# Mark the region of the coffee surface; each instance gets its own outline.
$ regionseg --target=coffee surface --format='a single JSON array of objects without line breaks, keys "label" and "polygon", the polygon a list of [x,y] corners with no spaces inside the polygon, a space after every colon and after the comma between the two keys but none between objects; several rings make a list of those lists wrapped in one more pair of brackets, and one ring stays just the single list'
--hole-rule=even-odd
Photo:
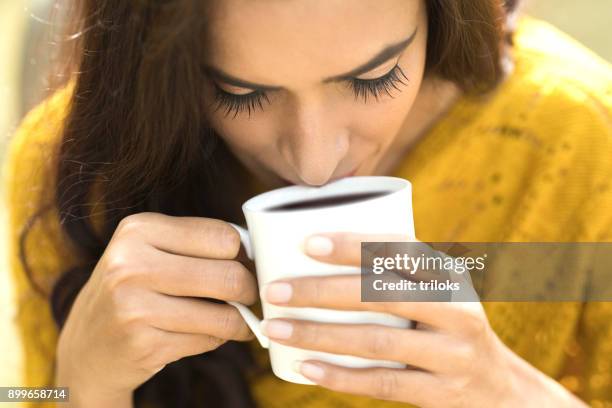
[{"label": "coffee surface", "polygon": [[302,200],[273,206],[267,209],[269,211],[285,211],[310,209],[347,204],[383,196],[389,193],[389,191],[374,191],[376,192],[357,193],[338,195],[314,199]]}]

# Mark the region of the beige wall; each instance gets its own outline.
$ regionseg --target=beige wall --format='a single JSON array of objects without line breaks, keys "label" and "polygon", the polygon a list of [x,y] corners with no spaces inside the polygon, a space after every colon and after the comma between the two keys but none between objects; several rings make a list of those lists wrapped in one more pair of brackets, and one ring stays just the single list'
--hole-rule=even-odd
[{"label": "beige wall", "polygon": [[0,147],[14,126],[19,116],[19,96],[17,86],[21,81],[20,66],[14,62],[20,57],[24,41],[23,35],[20,35],[24,30],[27,20],[24,10],[23,2],[15,0],[0,1],[0,55],[3,61],[0,65],[0,105],[3,107],[0,110]]},{"label": "beige wall", "polygon": [[[24,2],[16,0],[0,1],[0,60],[0,111],[0,169],[2,164],[3,149],[7,137],[12,131],[19,117],[19,98],[17,85],[21,80],[19,66],[13,62],[19,57],[23,44],[23,37],[17,33],[22,32],[26,24],[26,15],[24,11]],[[6,244],[7,240],[5,236],[6,214],[4,207],[4,200],[0,200],[0,334],[0,347],[3,351],[0,355],[0,385],[4,386],[17,385],[21,384],[18,367],[21,350],[13,328],[11,324],[15,311],[6,263]],[[0,195],[2,192],[2,186],[0,177]]]},{"label": "beige wall", "polygon": [[544,19],[552,23],[561,29],[571,34],[574,38],[587,45],[612,63],[612,0],[530,0],[525,3],[524,10],[533,15]]}]

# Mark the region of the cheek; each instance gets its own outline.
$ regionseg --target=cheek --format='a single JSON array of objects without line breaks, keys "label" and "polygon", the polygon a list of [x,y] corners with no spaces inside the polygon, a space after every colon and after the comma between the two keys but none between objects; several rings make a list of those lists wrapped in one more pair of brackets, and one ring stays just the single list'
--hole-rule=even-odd
[{"label": "cheek", "polygon": [[357,115],[353,121],[350,132],[353,136],[353,144],[364,147],[369,145],[376,150],[392,142],[402,124],[405,114],[402,108],[382,110],[376,110],[374,113],[371,108],[366,115]]},{"label": "cheek", "polygon": [[273,124],[271,120],[262,120],[260,117],[261,112],[255,112],[250,119],[241,117],[232,118],[231,114],[225,117],[222,113],[218,112],[209,116],[211,125],[220,137],[230,146],[234,149],[254,153],[267,149],[276,145],[275,133],[273,128]]},{"label": "cheek", "polygon": [[417,41],[408,52],[400,58],[399,64],[408,80],[403,79],[406,85],[398,84],[400,91],[391,90],[392,97],[384,94],[378,102],[373,101],[366,104],[361,101],[355,101],[352,115],[354,119],[352,132],[380,143],[391,142],[396,135],[415,103],[423,80],[425,61],[425,45],[423,39],[422,43]]},{"label": "cheek", "polygon": [[250,162],[254,160],[258,162],[264,162],[268,161],[270,157],[274,158],[278,156],[276,149],[275,150],[276,142],[273,132],[266,130],[262,124],[253,124],[249,125],[239,124],[229,124],[224,127],[225,130],[220,130],[219,134],[232,151],[244,162]]},{"label": "cheek", "polygon": [[[206,83],[204,93],[207,102],[205,104],[205,115],[209,124],[222,139],[234,150],[242,150],[255,152],[267,146],[274,146],[275,142],[271,118],[266,118],[258,108],[252,112],[250,119],[244,111],[234,117],[234,113],[225,114],[224,107],[219,107],[217,104],[213,87],[210,83]],[[264,107],[268,109],[269,105]]]}]

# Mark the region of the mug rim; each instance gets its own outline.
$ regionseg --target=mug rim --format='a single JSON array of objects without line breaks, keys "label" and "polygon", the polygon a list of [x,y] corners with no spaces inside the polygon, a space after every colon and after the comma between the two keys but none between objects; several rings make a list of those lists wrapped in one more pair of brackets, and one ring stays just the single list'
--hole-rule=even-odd
[{"label": "mug rim", "polygon": [[[325,210],[329,211],[330,207],[336,209],[381,199],[385,199],[402,191],[407,187],[411,190],[411,183],[407,179],[391,176],[354,176],[336,180],[322,186],[315,186],[293,185],[283,187],[262,193],[251,198],[242,204],[242,209],[244,213],[262,213],[279,214],[308,212]],[[268,211],[269,208],[285,203],[307,199],[313,199],[324,198],[348,192],[337,189],[348,188],[357,184],[362,183],[375,182],[385,182],[386,185],[378,186],[377,189],[372,188],[362,192],[364,193],[384,190],[389,192],[381,196],[376,196],[352,202],[337,204],[332,206],[298,209],[280,210]],[[296,198],[273,202],[271,197],[279,195],[283,191]],[[302,194],[301,198],[296,196]]]}]

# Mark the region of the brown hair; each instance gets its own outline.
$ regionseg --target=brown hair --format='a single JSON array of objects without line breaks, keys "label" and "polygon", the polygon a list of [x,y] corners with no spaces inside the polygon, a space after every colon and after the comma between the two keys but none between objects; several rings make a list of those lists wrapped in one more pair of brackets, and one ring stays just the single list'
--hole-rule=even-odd
[{"label": "brown hair", "polygon": [[[250,193],[245,187],[246,172],[224,143],[207,124],[202,114],[204,102],[199,86],[203,83],[200,62],[205,51],[198,40],[205,31],[199,0],[156,1],[82,0],[77,2],[70,21],[76,25],[73,32],[81,34],[65,45],[71,50],[74,88],[60,143],[54,159],[54,183],[49,183],[54,200],[43,204],[21,234],[21,259],[34,288],[49,299],[58,329],[62,327],[76,296],[89,277],[120,220],[130,214],[146,211],[215,218],[242,223],[240,204]],[[503,78],[502,59],[509,38],[504,17],[515,8],[515,0],[426,0],[429,22],[426,73],[453,81],[467,93],[480,94],[494,89]],[[254,406],[244,376],[247,370],[255,368],[243,344],[229,342],[215,351],[183,359],[168,366],[136,390],[135,401],[156,401],[167,407],[217,406],[245,407]],[[63,233],[76,252],[79,263],[61,274],[50,294],[38,285],[27,263],[25,244],[28,233],[35,221],[52,207],[58,208]],[[92,221],[92,198],[95,191],[98,199],[95,208],[103,208],[103,223],[98,230]]]}]

